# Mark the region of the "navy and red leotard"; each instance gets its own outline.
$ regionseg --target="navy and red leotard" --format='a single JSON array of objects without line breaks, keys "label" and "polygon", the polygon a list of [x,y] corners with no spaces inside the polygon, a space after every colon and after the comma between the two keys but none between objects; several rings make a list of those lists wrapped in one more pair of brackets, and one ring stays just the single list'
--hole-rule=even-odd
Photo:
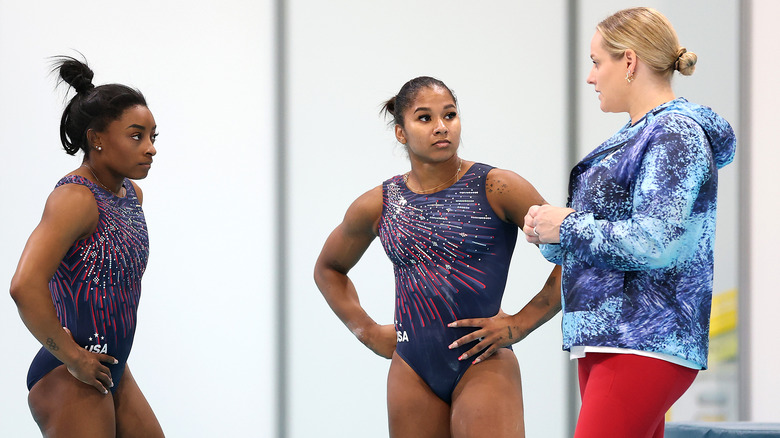
[{"label": "navy and red leotard", "polygon": [[[145,218],[132,183],[125,178],[123,185],[126,191],[126,197],[118,197],[79,175],[69,175],[59,181],[57,187],[66,184],[79,184],[88,187],[94,195],[99,214],[98,224],[94,233],[88,237],[74,243],[61,262],[49,285],[57,315],[62,325],[70,330],[76,343],[90,351],[110,355],[118,360],[118,364],[108,364],[114,384],[112,392],[118,387],[131,349],[136,327],[136,314],[141,291],[141,279],[148,261],[149,243]],[[41,348],[33,360],[27,378],[28,390],[44,376],[62,363],[45,348]]]},{"label": "navy and red leotard", "polygon": [[379,225],[379,236],[386,253],[393,263],[396,284],[395,321],[398,343],[395,351],[429,386],[438,397],[450,404],[452,392],[472,361],[457,358],[472,347],[472,343],[451,350],[447,347],[454,341],[476,329],[472,328],[450,328],[446,325],[458,319],[492,317],[499,311],[517,235],[517,226],[499,219],[487,201],[485,182],[491,166],[475,163],[451,187],[432,194],[416,194],[407,187],[402,176],[396,176],[383,183],[383,209]]}]

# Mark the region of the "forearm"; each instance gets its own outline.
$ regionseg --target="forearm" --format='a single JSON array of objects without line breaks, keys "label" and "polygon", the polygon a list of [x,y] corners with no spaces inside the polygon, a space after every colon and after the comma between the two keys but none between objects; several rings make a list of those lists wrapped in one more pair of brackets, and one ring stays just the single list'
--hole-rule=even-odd
[{"label": "forearm", "polygon": [[518,331],[518,341],[523,339],[536,329],[545,323],[558,313],[561,309],[561,267],[556,265],[539,293],[532,298],[517,314],[513,315],[514,325]]},{"label": "forearm", "polygon": [[22,321],[35,338],[51,353],[58,359],[64,363],[72,363],[78,356],[80,347],[75,343],[69,333],[64,330],[57,316],[48,287],[39,285],[22,285],[12,282],[11,295],[15,302]]},{"label": "forearm", "polygon": [[368,334],[371,328],[378,325],[366,312],[361,306],[355,286],[346,274],[328,268],[318,268],[315,272],[315,282],[329,306],[337,316],[361,342],[366,343]]},{"label": "forearm", "polygon": [[[716,175],[708,142],[698,126],[692,120],[684,119],[673,125],[657,125],[653,134],[643,135],[647,142],[640,162],[633,158],[621,164],[626,170],[625,182],[620,182],[631,189],[623,194],[616,192],[604,199],[596,189],[577,191],[573,196],[573,204],[583,206],[566,218],[561,225],[561,246],[569,254],[598,268],[631,271],[664,268],[674,263],[693,246],[697,245],[702,235],[715,226],[708,222],[715,204],[714,179]],[[623,174],[613,168],[611,178],[619,180]]]},{"label": "forearm", "polygon": [[682,244],[687,227],[697,228],[690,223],[683,223],[669,219],[645,216],[640,213],[626,220],[612,221],[595,219],[593,213],[581,212],[571,216],[562,226],[561,248],[592,265],[600,268],[627,271],[663,268],[672,263],[683,249]]}]

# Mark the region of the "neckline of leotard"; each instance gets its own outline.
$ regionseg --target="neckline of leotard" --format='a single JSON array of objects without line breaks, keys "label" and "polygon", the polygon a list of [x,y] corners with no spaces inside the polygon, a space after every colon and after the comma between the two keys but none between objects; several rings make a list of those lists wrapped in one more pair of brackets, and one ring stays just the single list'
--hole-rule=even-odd
[{"label": "neckline of leotard", "polygon": [[416,195],[424,196],[428,196],[437,194],[445,191],[453,187],[463,180],[464,176],[465,177],[474,171],[476,166],[481,163],[474,162],[470,165],[462,175],[449,186],[441,189],[434,192],[428,193],[419,193],[412,190],[404,180],[403,174],[398,176],[400,182],[406,190]]},{"label": "neckline of leotard", "polygon": [[70,181],[77,180],[81,182],[86,182],[88,186],[94,187],[105,193],[109,194],[111,197],[119,199],[129,199],[130,191],[127,184],[127,178],[123,179],[122,185],[125,189],[125,196],[119,196],[115,193],[107,189],[83,176],[75,174],[70,174],[63,177],[61,181]]}]

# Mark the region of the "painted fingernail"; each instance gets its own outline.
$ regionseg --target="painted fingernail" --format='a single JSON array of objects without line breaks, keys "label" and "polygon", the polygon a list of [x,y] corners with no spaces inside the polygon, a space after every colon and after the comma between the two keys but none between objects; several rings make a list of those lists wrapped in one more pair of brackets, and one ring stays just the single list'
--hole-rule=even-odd
[{"label": "painted fingernail", "polygon": [[480,360],[482,359],[478,358],[476,359],[472,362],[472,365],[476,364],[482,361]]},{"label": "painted fingernail", "polygon": [[118,360],[116,359],[115,358],[113,364],[116,364],[114,365],[118,364]]},{"label": "painted fingernail", "polygon": [[453,349],[458,347],[458,343],[457,342],[453,342],[453,343],[449,345],[449,349]]},{"label": "painted fingernail", "polygon": [[108,394],[108,390],[104,388],[103,392],[104,396],[106,394]]},{"label": "painted fingernail", "polygon": [[453,323],[448,324],[448,327],[457,327],[457,323],[455,322],[451,322]]},{"label": "painted fingernail", "polygon": [[463,360],[467,358],[468,357],[466,353],[465,353],[459,357],[458,360]]}]

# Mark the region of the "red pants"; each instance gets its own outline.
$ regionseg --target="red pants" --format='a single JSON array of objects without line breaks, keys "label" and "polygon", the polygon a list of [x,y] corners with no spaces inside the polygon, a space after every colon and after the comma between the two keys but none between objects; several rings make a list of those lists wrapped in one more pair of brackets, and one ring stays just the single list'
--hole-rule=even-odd
[{"label": "red pants", "polygon": [[630,354],[588,353],[585,357],[578,359],[578,369],[580,390],[582,403],[574,438],[661,438],[664,434],[664,415],[676,400],[687,390],[694,380],[699,371],[662,360]]}]

